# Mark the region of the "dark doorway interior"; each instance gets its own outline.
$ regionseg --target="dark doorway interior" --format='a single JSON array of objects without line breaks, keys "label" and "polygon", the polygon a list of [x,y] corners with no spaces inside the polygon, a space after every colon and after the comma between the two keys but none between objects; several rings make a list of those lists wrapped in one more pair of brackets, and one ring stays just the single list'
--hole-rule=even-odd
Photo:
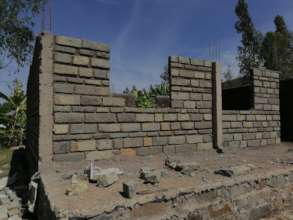
[{"label": "dark doorway interior", "polygon": [[288,79],[290,80],[284,80],[280,82],[280,104],[281,124],[281,137],[282,141],[293,141],[293,79]]},{"label": "dark doorway interior", "polygon": [[224,88],[222,91],[222,100],[223,110],[248,110],[253,108],[253,98],[252,100],[253,94],[252,88],[249,84],[244,86],[233,88]]}]

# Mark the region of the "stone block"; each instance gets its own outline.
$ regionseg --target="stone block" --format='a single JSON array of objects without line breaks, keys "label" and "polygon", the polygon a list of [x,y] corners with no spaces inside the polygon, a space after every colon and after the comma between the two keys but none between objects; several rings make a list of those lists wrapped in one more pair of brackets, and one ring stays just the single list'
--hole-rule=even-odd
[{"label": "stone block", "polygon": [[159,154],[163,152],[162,147],[160,146],[151,146],[147,147],[141,147],[136,149],[136,152],[138,156],[146,156]]},{"label": "stone block", "polygon": [[206,80],[200,80],[200,87],[205,88],[211,88],[211,82]]},{"label": "stone block", "polygon": [[184,144],[185,142],[185,136],[173,136],[169,137],[169,144]]},{"label": "stone block", "polygon": [[56,51],[72,54],[74,54],[76,50],[75,48],[65,46],[55,45],[54,50]]},{"label": "stone block", "polygon": [[171,129],[170,124],[170,122],[164,122],[162,123],[161,124],[161,130],[165,131],[166,130],[170,130]]},{"label": "stone block", "polygon": [[73,141],[71,144],[71,151],[75,152],[78,151],[92,151],[96,149],[96,141],[94,140],[84,140],[80,141]]},{"label": "stone block", "polygon": [[57,93],[73,93],[74,89],[74,86],[72,84],[62,83],[54,83],[54,92]]},{"label": "stone block", "polygon": [[126,149],[121,149],[120,151],[121,155],[131,157],[136,156],[136,150],[132,148],[124,148]]},{"label": "stone block", "polygon": [[108,187],[112,185],[119,179],[117,175],[115,174],[110,173],[106,173],[102,175],[100,175],[98,176],[97,181],[97,186],[100,187]]},{"label": "stone block", "polygon": [[212,120],[212,114],[204,114],[204,120],[208,121]]},{"label": "stone block", "polygon": [[203,137],[200,135],[187,135],[186,137],[187,143],[192,144],[198,143],[202,143],[203,141]]},{"label": "stone block", "polygon": [[200,150],[212,150],[213,148],[213,144],[211,143],[200,143],[197,145],[197,149]]},{"label": "stone block", "polygon": [[108,150],[106,151],[94,151],[86,153],[86,158],[84,158],[88,161],[93,161],[104,160],[111,159],[113,156],[113,152]]},{"label": "stone block", "polygon": [[136,114],[132,113],[119,113],[121,114],[117,114],[118,120],[120,122],[134,122],[136,119]]},{"label": "stone block", "polygon": [[54,129],[53,127],[54,134],[67,134],[69,130],[69,125],[65,124],[54,124]]},{"label": "stone block", "polygon": [[94,57],[96,55],[96,51],[85,49],[80,49],[79,52],[79,54],[91,57]]},{"label": "stone block", "polygon": [[154,121],[154,115],[152,114],[137,114],[136,117],[136,121],[139,122],[150,122]]},{"label": "stone block", "polygon": [[55,122],[58,123],[76,123],[83,122],[84,120],[84,115],[80,113],[59,113],[59,112],[54,114]]},{"label": "stone block", "polygon": [[102,102],[101,98],[100,97],[90,96],[81,96],[81,100],[80,101],[81,105],[88,106],[97,106],[101,104]]},{"label": "stone block", "polygon": [[124,147],[127,148],[139,147],[143,146],[143,138],[125,138],[124,141]]},{"label": "stone block", "polygon": [[101,123],[106,122],[116,122],[116,119],[115,114],[111,113],[88,113],[86,114],[85,115],[85,121],[91,123],[97,122]]},{"label": "stone block", "polygon": [[128,182],[124,182],[123,185],[123,196],[127,198],[133,198],[136,194],[136,183],[134,181],[130,181]]},{"label": "stone block", "polygon": [[81,47],[82,41],[80,39],[68,37],[62,36],[56,36],[56,43],[61,45],[73,47]]},{"label": "stone block", "polygon": [[74,66],[59,64],[54,64],[54,73],[58,74],[69,75],[77,76],[78,72],[78,68]]},{"label": "stone block", "polygon": [[121,97],[104,97],[102,101],[103,105],[108,106],[125,106],[125,99]]},{"label": "stone block", "polygon": [[73,134],[83,134],[96,133],[97,131],[97,125],[95,124],[71,124],[70,129],[70,133]]},{"label": "stone block", "polygon": [[80,67],[79,66],[78,71],[80,76],[83,77],[87,77],[89,78],[93,76],[93,70],[92,68]]},{"label": "stone block", "polygon": [[78,153],[73,153],[61,154],[57,154],[53,156],[53,160],[56,161],[60,161],[71,162],[80,161],[84,160],[84,153],[80,152],[76,152]]},{"label": "stone block", "polygon": [[72,61],[72,55],[63,53],[55,53],[54,55],[54,59],[56,62],[70,64]]},{"label": "stone block", "polygon": [[171,94],[171,98],[175,100],[189,100],[189,93],[179,92],[172,92]]},{"label": "stone block", "polygon": [[175,148],[176,154],[180,153],[185,154],[191,154],[197,151],[197,146],[194,144],[186,144],[182,145],[176,145]]},{"label": "stone block", "polygon": [[68,141],[63,141],[59,142],[54,142],[53,145],[53,150],[54,154],[63,154],[69,152],[70,148],[70,142]]},{"label": "stone block", "polygon": [[78,95],[71,95],[65,94],[67,95],[63,94],[62,95],[60,94],[55,94],[54,97],[54,103],[57,105],[80,105],[80,96]]},{"label": "stone block", "polygon": [[181,124],[181,128],[185,130],[189,130],[194,129],[194,122],[182,122]]},{"label": "stone block", "polygon": [[105,96],[109,95],[110,91],[110,90],[108,86],[106,87],[97,87],[96,90],[96,95]]},{"label": "stone block", "polygon": [[163,121],[163,114],[155,114],[155,120],[156,122],[160,122]]},{"label": "stone block", "polygon": [[93,67],[97,67],[107,69],[111,68],[110,67],[109,60],[105,59],[96,58],[92,58],[91,60],[91,64]]},{"label": "stone block", "polygon": [[174,130],[180,130],[181,128],[180,123],[178,122],[172,122],[171,125],[171,129]]},{"label": "stone block", "polygon": [[152,137],[144,137],[143,142],[145,147],[146,146],[151,146],[152,144]]},{"label": "stone block", "polygon": [[88,66],[89,64],[89,57],[83,56],[74,56],[73,59],[73,64],[78,65],[84,66]]},{"label": "stone block", "polygon": [[159,131],[160,129],[160,124],[158,123],[143,123],[142,126],[142,130],[145,131]]},{"label": "stone block", "polygon": [[201,122],[195,122],[195,128],[200,129],[207,129],[212,128],[212,122],[210,121],[205,121]]},{"label": "stone block", "polygon": [[196,107],[196,102],[192,101],[186,101],[183,103],[183,107],[189,109],[195,109]]},{"label": "stone block", "polygon": [[99,150],[109,150],[113,148],[113,144],[112,140],[108,139],[99,139],[101,140],[97,140],[97,144],[96,148]]},{"label": "stone block", "polygon": [[109,79],[109,70],[99,69],[95,69],[94,68],[93,73],[96,78],[103,79]]},{"label": "stone block", "polygon": [[190,118],[189,114],[178,114],[178,120],[181,121],[189,121],[190,119]]},{"label": "stone block", "polygon": [[120,125],[121,124],[99,124],[99,131],[104,132],[119,132],[121,130]]},{"label": "stone block", "polygon": [[121,129],[123,132],[127,132],[138,131],[136,132],[140,131],[141,127],[140,129],[140,124],[138,123],[125,123],[121,124]]},{"label": "stone block", "polygon": [[164,121],[176,121],[177,119],[177,115],[175,114],[170,113],[168,114],[164,114]]},{"label": "stone block", "polygon": [[190,84],[190,80],[182,78],[173,78],[171,82],[172,85],[181,86],[189,86]]},{"label": "stone block", "polygon": [[153,136],[152,142],[153,140],[153,145],[158,146],[167,145],[168,141],[168,137],[156,136],[154,138]]}]

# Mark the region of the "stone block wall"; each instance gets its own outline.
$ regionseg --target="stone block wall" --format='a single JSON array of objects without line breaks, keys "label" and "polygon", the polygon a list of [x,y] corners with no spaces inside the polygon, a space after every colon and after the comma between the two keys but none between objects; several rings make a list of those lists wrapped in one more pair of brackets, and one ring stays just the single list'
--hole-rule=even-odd
[{"label": "stone block wall", "polygon": [[275,72],[265,69],[253,69],[252,73],[253,105],[253,109],[243,111],[239,110],[235,111],[227,110],[223,110],[223,123],[224,147],[246,147],[257,146],[280,143],[280,128],[279,85],[279,74]]},{"label": "stone block wall", "polygon": [[171,74],[171,108],[155,108],[145,109],[126,106],[125,96],[112,96],[109,89],[110,51],[107,45],[60,36],[56,36],[54,44],[53,74],[54,84],[54,98],[53,155],[54,160],[87,160],[108,158],[115,154],[147,155],[157,153],[174,153],[182,151],[195,151],[199,149],[212,148],[212,121],[211,110],[212,106],[211,83],[211,63],[182,57],[169,57],[169,67]]},{"label": "stone block wall", "polygon": [[170,99],[171,107],[145,109],[127,106],[130,102],[125,95],[112,95],[110,89],[110,49],[107,45],[79,39],[47,34],[43,34],[38,38],[40,43],[35,49],[35,56],[31,69],[28,85],[28,135],[29,139],[28,148],[33,150],[43,161],[65,161],[94,160],[111,158],[114,154],[139,155],[146,155],[160,153],[173,154],[183,152],[194,152],[198,150],[211,149],[215,145],[220,148],[222,144],[222,138],[224,134],[224,146],[251,146],[262,145],[280,142],[279,135],[280,124],[278,91],[279,85],[278,74],[267,70],[254,70],[253,76],[254,90],[254,109],[247,111],[223,111],[223,132],[222,128],[222,117],[220,101],[220,84],[219,67],[216,63],[175,56],[169,57],[168,65],[170,76]]}]

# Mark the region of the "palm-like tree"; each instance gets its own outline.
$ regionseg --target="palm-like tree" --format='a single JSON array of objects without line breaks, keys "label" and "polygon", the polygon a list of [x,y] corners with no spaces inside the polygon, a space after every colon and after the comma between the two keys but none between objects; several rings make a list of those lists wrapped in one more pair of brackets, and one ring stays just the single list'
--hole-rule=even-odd
[{"label": "palm-like tree", "polygon": [[7,95],[1,92],[0,93],[0,99],[4,100],[3,104],[0,107],[0,144],[4,146],[14,146],[22,144],[24,138],[26,121],[26,97],[23,90],[22,85],[17,79],[13,83],[12,91],[10,95]]}]

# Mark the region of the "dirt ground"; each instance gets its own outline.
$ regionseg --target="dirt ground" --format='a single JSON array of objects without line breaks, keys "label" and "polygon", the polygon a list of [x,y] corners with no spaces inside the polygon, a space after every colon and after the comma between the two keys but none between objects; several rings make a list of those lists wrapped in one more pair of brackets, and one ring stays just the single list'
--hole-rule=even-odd
[{"label": "dirt ground", "polygon": [[[102,168],[120,168],[124,173],[115,184],[107,188],[99,188],[94,184],[89,183],[89,187],[87,191],[75,196],[69,196],[65,195],[66,189],[71,185],[70,175],[76,173],[81,173],[89,166],[89,162],[71,163],[55,163],[43,168],[42,173],[42,178],[50,199],[56,207],[68,210],[77,215],[82,215],[89,216],[106,211],[110,211],[117,205],[131,206],[152,200],[157,194],[139,195],[132,199],[126,199],[121,195],[122,187],[122,182],[130,180],[134,180],[138,182],[138,191],[153,190],[159,193],[168,191],[170,196],[179,192],[190,189],[195,190],[202,190],[214,186],[228,184],[234,181],[242,179],[260,177],[269,173],[280,172],[288,170],[293,170],[293,143],[283,143],[279,145],[239,149],[233,149],[225,150],[225,154],[219,154],[214,151],[210,151],[194,152],[194,154],[183,154],[172,156],[171,157],[182,162],[195,162],[199,164],[200,168],[193,177],[183,175],[180,173],[170,169],[165,166],[166,155],[157,155],[145,157],[131,157],[116,155],[112,160],[97,161],[95,165]],[[139,170],[144,167],[148,167],[163,170],[163,176],[159,184],[154,186],[144,184],[139,178]],[[222,168],[226,168],[250,164],[254,167],[251,171],[242,175],[231,178],[215,174],[214,171]]]}]

